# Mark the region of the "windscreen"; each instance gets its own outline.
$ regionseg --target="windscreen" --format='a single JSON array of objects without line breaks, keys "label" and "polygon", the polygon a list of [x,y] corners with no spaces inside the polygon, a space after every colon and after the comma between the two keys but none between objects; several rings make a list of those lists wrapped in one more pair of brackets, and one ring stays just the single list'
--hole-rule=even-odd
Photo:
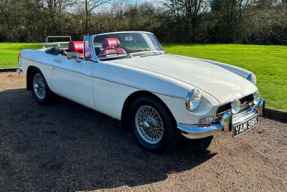
[{"label": "windscreen", "polygon": [[125,54],[141,52],[148,51],[163,51],[163,50],[160,44],[154,35],[149,33],[113,33],[115,34],[111,34],[96,36],[94,39],[94,45],[96,54],[98,57],[113,56]]}]

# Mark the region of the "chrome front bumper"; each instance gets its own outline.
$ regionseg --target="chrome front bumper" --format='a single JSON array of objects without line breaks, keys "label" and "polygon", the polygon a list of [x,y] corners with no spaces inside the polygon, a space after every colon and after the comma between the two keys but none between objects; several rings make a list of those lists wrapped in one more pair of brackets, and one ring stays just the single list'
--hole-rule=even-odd
[{"label": "chrome front bumper", "polygon": [[265,101],[261,98],[259,102],[255,107],[255,108],[245,112],[237,116],[233,116],[228,112],[223,115],[221,120],[219,123],[207,126],[193,125],[178,124],[178,126],[177,127],[184,136],[190,139],[194,139],[203,138],[214,135],[215,134],[222,131],[227,132],[231,132],[232,130],[232,125],[239,124],[237,123],[243,122],[258,114],[259,115],[264,115],[265,105]]}]

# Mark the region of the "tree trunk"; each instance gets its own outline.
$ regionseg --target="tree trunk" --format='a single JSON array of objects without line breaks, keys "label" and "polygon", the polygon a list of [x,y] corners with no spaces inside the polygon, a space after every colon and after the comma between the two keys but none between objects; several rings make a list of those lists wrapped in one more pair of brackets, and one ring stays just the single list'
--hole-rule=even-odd
[{"label": "tree trunk", "polygon": [[88,0],[85,0],[85,5],[86,19],[85,17],[86,21],[86,35],[89,35],[89,15],[88,4]]}]

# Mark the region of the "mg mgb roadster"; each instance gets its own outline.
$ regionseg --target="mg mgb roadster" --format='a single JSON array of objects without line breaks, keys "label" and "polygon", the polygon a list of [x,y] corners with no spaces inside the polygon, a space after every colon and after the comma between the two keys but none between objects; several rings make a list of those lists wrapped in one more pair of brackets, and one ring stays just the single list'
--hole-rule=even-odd
[{"label": "mg mgb roadster", "polygon": [[208,138],[222,131],[227,136],[237,136],[251,129],[258,124],[258,115],[264,115],[265,104],[256,86],[256,76],[250,71],[223,63],[202,59],[169,54],[165,51],[153,33],[147,32],[129,31],[123,32],[104,33],[83,37],[83,41],[74,41],[58,42],[49,42],[48,36],[42,49],[36,50],[23,49],[18,56],[19,67],[18,71],[23,72],[27,81],[27,89],[31,91],[34,98],[39,104],[46,105],[53,103],[57,95],[61,96],[112,117],[121,121],[122,128],[131,129],[139,144],[149,151],[156,153],[172,148],[182,135],[189,139],[197,139]]}]

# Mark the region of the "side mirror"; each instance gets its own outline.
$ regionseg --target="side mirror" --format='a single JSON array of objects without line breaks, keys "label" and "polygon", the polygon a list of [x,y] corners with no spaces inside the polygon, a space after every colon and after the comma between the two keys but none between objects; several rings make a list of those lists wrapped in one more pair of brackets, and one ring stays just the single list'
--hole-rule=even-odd
[{"label": "side mirror", "polygon": [[82,62],[78,60],[79,58],[79,53],[77,52],[67,52],[67,59],[77,59],[75,60],[79,63]]}]

